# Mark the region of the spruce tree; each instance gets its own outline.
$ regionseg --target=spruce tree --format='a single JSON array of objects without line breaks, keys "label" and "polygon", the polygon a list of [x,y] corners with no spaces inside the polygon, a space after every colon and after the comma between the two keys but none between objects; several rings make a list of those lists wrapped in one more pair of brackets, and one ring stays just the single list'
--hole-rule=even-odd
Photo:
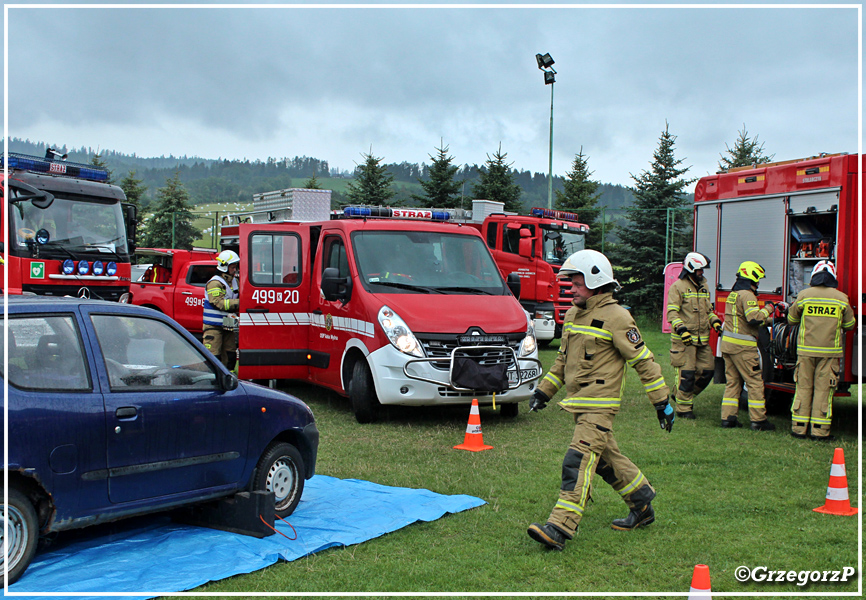
[{"label": "spruce tree", "polygon": [[136,225],[136,232],[141,223],[142,213],[142,198],[148,187],[143,184],[143,180],[136,178],[136,169],[128,172],[126,176],[120,181],[119,186],[124,192],[128,203],[135,205],[137,214],[140,222]]},{"label": "spruce tree", "polygon": [[391,187],[395,177],[388,171],[386,166],[380,164],[383,158],[374,157],[371,148],[370,152],[362,155],[364,163],[356,168],[355,181],[348,184],[347,196],[350,203],[386,206],[396,193]]},{"label": "spruce tree", "polygon": [[322,189],[318,182],[317,178],[315,173],[304,183],[303,187],[306,189]]},{"label": "spruce tree", "polygon": [[144,246],[148,247],[188,249],[192,247],[194,241],[200,237],[198,232],[192,225],[193,216],[191,212],[192,207],[189,195],[180,179],[178,169],[172,179],[166,179],[166,186],[157,190],[157,205],[152,216],[147,223],[144,237],[145,241]]},{"label": "spruce tree", "polygon": [[[664,278],[663,269],[668,259],[680,260],[690,248],[691,238],[688,234],[692,228],[689,210],[683,210],[692,206],[684,189],[696,180],[682,178],[691,167],[681,167],[683,159],[675,159],[675,145],[676,137],[669,132],[668,122],[660,137],[649,171],[644,171],[638,176],[630,174],[636,185],[633,189],[635,203],[627,209],[626,222],[617,228],[622,243],[613,254],[612,263],[618,268],[617,279],[624,285],[620,298],[637,312],[652,313],[662,310]],[[674,244],[672,256],[665,256],[666,244],[672,238]]]},{"label": "spruce tree", "polygon": [[460,167],[450,164],[454,157],[448,156],[449,147],[440,140],[440,147],[436,148],[437,156],[429,155],[432,161],[427,180],[417,179],[424,190],[424,195],[413,194],[411,198],[425,206],[440,208],[459,208],[462,196],[461,187],[465,180],[456,180],[455,177]]},{"label": "spruce tree", "polygon": [[484,167],[479,168],[479,182],[473,185],[473,198],[503,202],[505,211],[518,213],[522,212],[522,204],[520,198],[522,191],[521,187],[514,182],[514,176],[509,168],[511,164],[505,164],[507,154],[502,152],[501,144],[491,159],[489,153]]},{"label": "spruce tree", "polygon": [[764,155],[764,142],[759,143],[757,135],[750,139],[744,123],[742,131],[738,132],[738,137],[732,149],[726,144],[726,152],[728,156],[720,153],[721,159],[718,164],[720,171],[728,172],[731,168],[762,164],[771,162],[775,154],[768,156]]},{"label": "spruce tree", "polygon": [[110,170],[105,162],[98,151],[92,158],[90,164],[98,168],[105,170],[108,174],[108,178],[105,183],[113,184],[114,182],[113,172]]},{"label": "spruce tree", "polygon": [[587,224],[590,229],[586,237],[587,248],[600,249],[602,237],[601,224],[598,218],[601,209],[596,206],[602,194],[596,192],[601,183],[590,179],[593,172],[588,169],[588,162],[589,156],[583,154],[582,147],[575,157],[572,167],[563,181],[563,190],[555,190],[555,200],[554,205],[557,209],[576,212],[581,223]]}]

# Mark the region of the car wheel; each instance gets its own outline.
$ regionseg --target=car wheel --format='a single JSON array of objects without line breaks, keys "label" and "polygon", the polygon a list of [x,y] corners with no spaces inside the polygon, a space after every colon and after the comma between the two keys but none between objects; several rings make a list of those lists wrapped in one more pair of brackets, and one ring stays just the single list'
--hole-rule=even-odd
[{"label": "car wheel", "polygon": [[252,487],[254,491],[264,491],[275,492],[275,513],[280,517],[285,517],[291,514],[297,506],[303,494],[305,466],[299,451],[289,443],[277,442],[268,447],[258,462]]},{"label": "car wheel", "polygon": [[[13,583],[19,579],[29,565],[35,553],[38,540],[38,528],[36,511],[29,499],[20,491],[14,487],[10,487],[8,493],[8,505],[3,505],[0,523],[0,544],[3,544],[3,521],[8,521],[9,573],[9,584]],[[0,555],[0,582],[3,582],[3,559]]]},{"label": "car wheel", "polygon": [[365,360],[361,359],[354,364],[349,393],[355,418],[358,423],[370,423],[377,420],[380,404],[377,397],[371,372]]},{"label": "car wheel", "polygon": [[510,403],[508,404],[501,404],[501,413],[502,417],[509,418],[514,418],[518,416],[519,412],[519,403]]}]

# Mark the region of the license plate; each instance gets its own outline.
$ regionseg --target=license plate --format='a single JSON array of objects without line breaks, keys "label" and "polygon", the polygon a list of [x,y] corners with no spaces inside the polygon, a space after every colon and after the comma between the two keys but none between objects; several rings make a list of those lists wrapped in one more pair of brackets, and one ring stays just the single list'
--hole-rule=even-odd
[{"label": "license plate", "polygon": [[[520,370],[524,381],[530,380],[538,376],[538,368],[525,368]],[[507,376],[509,383],[518,383],[517,374],[517,370],[511,370],[507,372]]]}]

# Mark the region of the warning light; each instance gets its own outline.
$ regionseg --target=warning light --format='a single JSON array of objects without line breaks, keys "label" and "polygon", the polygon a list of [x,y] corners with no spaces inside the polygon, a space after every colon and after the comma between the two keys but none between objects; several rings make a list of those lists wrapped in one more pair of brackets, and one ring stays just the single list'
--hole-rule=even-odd
[{"label": "warning light", "polygon": [[262,407],[261,410],[262,413],[265,413],[266,411],[266,407]]},{"label": "warning light", "polygon": [[308,354],[306,357],[308,361],[311,360],[312,357],[311,354]]},{"label": "warning light", "polygon": [[68,275],[72,275],[75,269],[75,262],[71,259],[65,259],[62,264],[62,270],[63,274]]}]

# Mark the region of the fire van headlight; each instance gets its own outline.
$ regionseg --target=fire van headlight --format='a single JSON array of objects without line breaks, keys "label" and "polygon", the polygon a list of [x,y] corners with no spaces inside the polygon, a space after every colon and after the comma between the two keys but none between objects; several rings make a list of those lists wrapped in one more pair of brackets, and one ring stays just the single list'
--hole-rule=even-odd
[{"label": "fire van headlight", "polygon": [[527,317],[527,329],[525,338],[522,340],[519,351],[519,357],[523,357],[531,355],[537,348],[537,343],[533,323],[531,319]]},{"label": "fire van headlight", "polygon": [[390,342],[399,350],[404,353],[418,357],[423,359],[424,353],[417,339],[403,320],[392,310],[388,306],[383,306],[378,313],[378,320]]}]

